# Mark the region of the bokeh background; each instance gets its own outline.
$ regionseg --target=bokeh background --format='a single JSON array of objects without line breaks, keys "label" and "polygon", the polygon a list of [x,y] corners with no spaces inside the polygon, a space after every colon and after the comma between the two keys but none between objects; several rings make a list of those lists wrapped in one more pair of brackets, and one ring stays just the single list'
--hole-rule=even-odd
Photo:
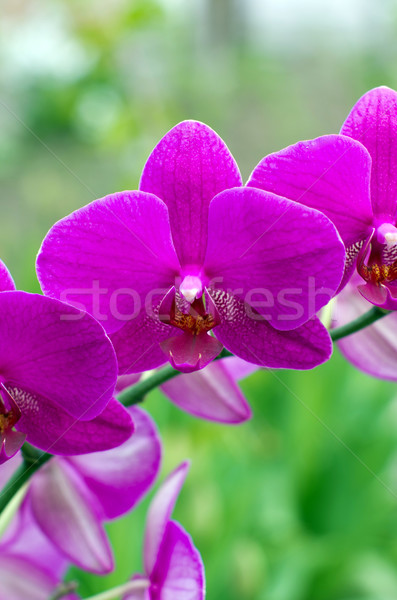
[{"label": "bokeh background", "polygon": [[[383,84],[397,88],[397,3],[393,0],[332,0],[107,0],[0,0],[0,255],[9,267],[19,288],[38,292],[34,269],[35,256],[46,231],[56,220],[93,199],[115,191],[136,188],[144,162],[157,140],[178,121],[189,118],[205,121],[224,137],[246,178],[262,156],[299,140],[337,132],[354,102],[369,88]],[[397,600],[397,399],[395,385],[370,378],[354,369],[335,351],[332,361],[312,372],[258,372],[241,384],[255,412],[251,422],[235,428],[200,421],[181,412],[155,391],[144,404],[158,422],[165,448],[163,475],[188,456],[193,466],[174,513],[193,537],[204,558],[209,600]],[[73,570],[68,577],[79,581],[82,597],[121,583],[141,567],[141,541],[148,499],[132,514],[108,526],[118,566],[113,574],[102,578]]]}]

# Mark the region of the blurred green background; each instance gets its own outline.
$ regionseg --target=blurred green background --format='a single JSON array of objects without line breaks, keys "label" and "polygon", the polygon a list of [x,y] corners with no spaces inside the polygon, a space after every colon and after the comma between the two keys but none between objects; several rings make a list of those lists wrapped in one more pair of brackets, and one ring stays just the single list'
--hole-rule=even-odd
[{"label": "blurred green background", "polygon": [[[0,255],[12,272],[19,288],[38,291],[34,268],[35,255],[47,230],[58,219],[95,198],[121,189],[136,189],[143,164],[156,142],[177,122],[190,117],[208,123],[223,137],[240,165],[244,179],[262,156],[296,141],[338,131],[353,103],[369,88],[382,84],[397,88],[397,6],[395,0],[337,0],[327,3],[311,0],[2,0],[0,6]],[[192,535],[205,561],[209,600],[397,600],[397,399],[394,385],[371,378],[353,369],[336,351],[331,361],[313,372],[259,372],[242,383],[254,411],[253,421],[236,428],[202,422],[179,411],[156,391],[144,404],[157,420],[164,442],[163,476],[184,458],[192,458],[192,468],[174,515]],[[118,564],[115,572],[105,579],[72,570],[70,577],[79,581],[82,597],[122,582],[141,567],[141,544],[147,499],[133,514],[108,526]]]}]

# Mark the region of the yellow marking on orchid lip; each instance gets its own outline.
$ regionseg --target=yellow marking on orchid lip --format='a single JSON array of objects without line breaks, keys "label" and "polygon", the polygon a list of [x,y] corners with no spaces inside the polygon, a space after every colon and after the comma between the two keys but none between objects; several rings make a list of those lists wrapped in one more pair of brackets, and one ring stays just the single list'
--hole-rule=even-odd
[{"label": "yellow marking on orchid lip", "polygon": [[1,414],[0,415],[0,433],[4,433],[6,430],[10,429],[15,425],[18,420],[16,416],[12,411],[8,411],[8,412]]},{"label": "yellow marking on orchid lip", "polygon": [[212,329],[215,325],[215,320],[213,316],[209,314],[202,316],[200,315],[194,316],[190,314],[185,314],[179,311],[176,311],[174,316],[169,323],[185,331],[189,332],[193,335],[197,335],[203,332],[206,332]]},{"label": "yellow marking on orchid lip", "polygon": [[390,265],[383,265],[374,264],[370,266],[363,264],[359,267],[359,273],[363,278],[364,280],[372,283],[376,285],[380,285],[384,282],[391,282],[397,279],[397,260]]}]

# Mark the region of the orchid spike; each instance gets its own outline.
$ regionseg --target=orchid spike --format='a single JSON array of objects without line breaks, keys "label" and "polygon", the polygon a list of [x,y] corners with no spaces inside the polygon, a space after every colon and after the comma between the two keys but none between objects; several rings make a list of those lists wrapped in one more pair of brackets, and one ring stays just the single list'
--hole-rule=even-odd
[{"label": "orchid spike", "polygon": [[[235,357],[230,357],[212,362],[201,370],[191,373],[182,373],[176,377],[171,379],[160,386],[161,390],[167,398],[181,409],[197,417],[222,423],[233,424],[240,424],[251,418],[252,412],[237,382],[257,370],[257,366]],[[137,382],[141,374],[131,374],[118,377],[116,391],[121,391]]]},{"label": "orchid spike", "polygon": [[[161,458],[161,446],[156,427],[151,418],[141,409],[133,407],[128,410],[135,424],[135,431],[122,445],[107,451],[72,457],[54,457],[33,475],[24,501],[41,533],[56,550],[56,554],[86,570],[98,573],[107,573],[113,570],[113,556],[103,524],[128,512],[140,501],[153,484],[159,470]],[[12,459],[14,469],[18,466],[19,456]]]},{"label": "orchid spike", "polygon": [[254,170],[247,185],[283,195],[303,204],[320,210],[334,222],[346,246],[347,260],[341,290],[356,270],[360,277],[354,279],[362,296],[372,303],[385,309],[397,310],[397,92],[386,87],[381,87],[368,91],[354,106],[341,129],[341,135],[325,136],[297,144],[264,158]]},{"label": "orchid spike", "polygon": [[205,124],[186,120],[170,130],[154,149],[143,169],[139,191],[128,191],[110,195],[94,202],[64,218],[52,227],[44,240],[37,259],[37,275],[45,294],[68,302],[93,314],[109,333],[117,354],[120,374],[135,373],[158,367],[167,360],[180,371],[189,372],[203,368],[221,352],[223,346],[244,360],[267,367],[309,369],[329,359],[331,346],[328,334],[314,315],[332,296],[341,281],[345,254],[343,245],[332,223],[319,212],[261,190],[244,188],[236,162],[219,136]]}]

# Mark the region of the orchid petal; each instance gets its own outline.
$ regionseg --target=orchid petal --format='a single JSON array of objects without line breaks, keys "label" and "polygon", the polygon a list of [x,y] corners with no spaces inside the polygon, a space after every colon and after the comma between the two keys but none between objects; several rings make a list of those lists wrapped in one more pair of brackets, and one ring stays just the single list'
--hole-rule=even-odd
[{"label": "orchid petal", "polygon": [[112,396],[116,379],[117,367],[114,351],[103,329],[92,317],[56,300],[20,291],[0,293],[0,351],[1,375],[5,383],[44,397],[60,406],[70,414],[83,420],[90,420],[102,412]]},{"label": "orchid petal", "polygon": [[111,450],[67,459],[69,463],[79,474],[102,508],[105,519],[113,519],[132,509],[143,497],[151,487],[158,474],[161,460],[161,444],[156,426],[147,413],[136,407],[132,407],[128,409],[136,428],[132,436],[120,446]]},{"label": "orchid petal", "polygon": [[371,190],[372,207],[375,215],[394,221],[397,215],[397,93],[389,88],[382,86],[369,91],[360,98],[351,111],[341,129],[342,134],[358,140],[366,147],[372,159]]},{"label": "orchid petal", "polygon": [[42,396],[36,395],[17,388],[11,388],[11,392],[22,412],[21,418],[16,425],[17,429],[27,434],[28,441],[35,446],[47,452],[64,455],[82,454],[106,450],[120,445],[130,437],[134,429],[130,414],[116,399],[112,398],[101,414],[90,421],[80,421],[71,416],[62,409]]},{"label": "orchid petal", "polygon": [[135,191],[114,194],[95,201],[61,220],[53,226],[44,240],[37,259],[37,273],[42,289],[45,294],[68,302],[91,313],[110,332],[116,331],[132,318],[136,317],[151,291],[168,285],[179,271],[179,265],[172,242],[167,207],[153,195]]},{"label": "orchid petal", "polygon": [[1,540],[0,545],[0,552],[26,559],[32,565],[44,571],[48,574],[58,579],[62,578],[69,564],[65,557],[61,554],[44,534],[39,527],[32,513],[31,504],[28,494],[24,500],[11,522]]},{"label": "orchid petal", "polygon": [[208,212],[209,203],[216,194],[228,188],[242,186],[242,181],[236,162],[222,139],[207,125],[194,121],[185,121],[177,125],[166,134],[153,150],[145,165],[140,182],[140,189],[154,194],[163,200],[168,205],[173,240],[182,265],[201,264],[204,258],[207,238]]},{"label": "orchid petal", "polygon": [[222,318],[222,324],[214,328],[214,333],[229,351],[241,358],[263,367],[276,368],[309,369],[321,364],[330,358],[332,351],[332,344],[328,332],[316,317],[313,318],[303,325],[291,331],[282,331],[276,330],[262,317],[235,297],[222,292],[214,292],[213,298],[217,305]]},{"label": "orchid petal", "polygon": [[228,358],[211,363],[203,369],[189,374],[182,374],[162,384],[161,389],[173,403],[182,409],[198,417],[214,421],[226,423],[242,423],[251,417],[251,410],[243,394],[228,370],[225,364]]},{"label": "orchid petal", "polygon": [[16,556],[10,556],[4,555],[0,550],[0,579],[1,583],[0,594],[0,600],[48,600],[55,588],[58,582],[56,578],[35,566],[27,559]]},{"label": "orchid petal", "polygon": [[6,266],[3,261],[0,260],[0,292],[4,291],[8,291],[15,290],[15,285],[10,273],[9,272]]},{"label": "orchid petal", "polygon": [[13,457],[9,459],[5,464],[1,466],[0,473],[0,496],[1,492],[11,477],[18,468],[22,462],[22,458],[18,453]]},{"label": "orchid petal", "polygon": [[109,573],[113,567],[112,554],[106,534],[101,524],[101,520],[103,516],[95,499],[83,483],[73,468],[64,461],[52,460],[36,473],[32,480],[29,494],[35,519],[45,534],[61,552],[80,568],[97,573]]},{"label": "orchid petal", "polygon": [[[397,312],[386,316],[364,329],[346,337],[338,342],[338,346],[344,356],[356,367],[373,376],[388,380],[397,381]],[[337,298],[334,314],[338,327],[354,320],[367,312],[370,306],[357,290],[355,286],[358,275],[343,291]]]},{"label": "orchid petal", "polygon": [[154,570],[151,579],[150,596],[152,600],[204,600],[205,584],[204,568],[200,554],[194,545],[191,538],[183,528],[176,522],[170,521],[167,525]]},{"label": "orchid petal", "polygon": [[183,462],[164,481],[152,501],[148,512],[145,531],[144,544],[144,564],[145,572],[149,577],[153,572],[161,544],[165,534],[165,531],[178,496],[185,480],[189,467],[189,462]]},{"label": "orchid petal", "polygon": [[253,373],[258,370],[258,366],[250,362],[241,359],[235,356],[231,356],[221,360],[223,366],[233,379],[236,381],[243,379],[247,377]]},{"label": "orchid petal", "polygon": [[117,380],[116,388],[115,388],[117,393],[119,393],[125,389],[126,389],[138,382],[142,375],[142,373],[134,373],[132,374],[120,375]]},{"label": "orchid petal", "polygon": [[359,143],[346,137],[337,135],[328,135],[311,140],[303,141],[268,156],[261,160],[251,175],[247,185],[277,194],[323,212],[336,226],[346,246],[353,244],[367,237],[372,220],[372,212],[370,196],[370,179],[371,159],[365,148]]},{"label": "orchid petal", "polygon": [[345,250],[334,226],[329,219],[319,212],[273,194],[252,188],[237,188],[220,193],[210,204],[208,246],[204,269],[209,280],[208,287],[232,290],[233,294],[253,307],[269,321],[276,329],[283,330],[293,329],[304,323],[329,301],[340,284],[344,268]]},{"label": "orchid petal", "polygon": [[175,334],[175,328],[163,323],[157,318],[158,312],[158,306],[153,306],[149,312],[143,311],[135,318],[126,323],[120,330],[110,335],[118,360],[119,375],[124,375],[132,373],[138,373],[158,367],[166,362],[166,357],[159,345],[160,342]]}]

